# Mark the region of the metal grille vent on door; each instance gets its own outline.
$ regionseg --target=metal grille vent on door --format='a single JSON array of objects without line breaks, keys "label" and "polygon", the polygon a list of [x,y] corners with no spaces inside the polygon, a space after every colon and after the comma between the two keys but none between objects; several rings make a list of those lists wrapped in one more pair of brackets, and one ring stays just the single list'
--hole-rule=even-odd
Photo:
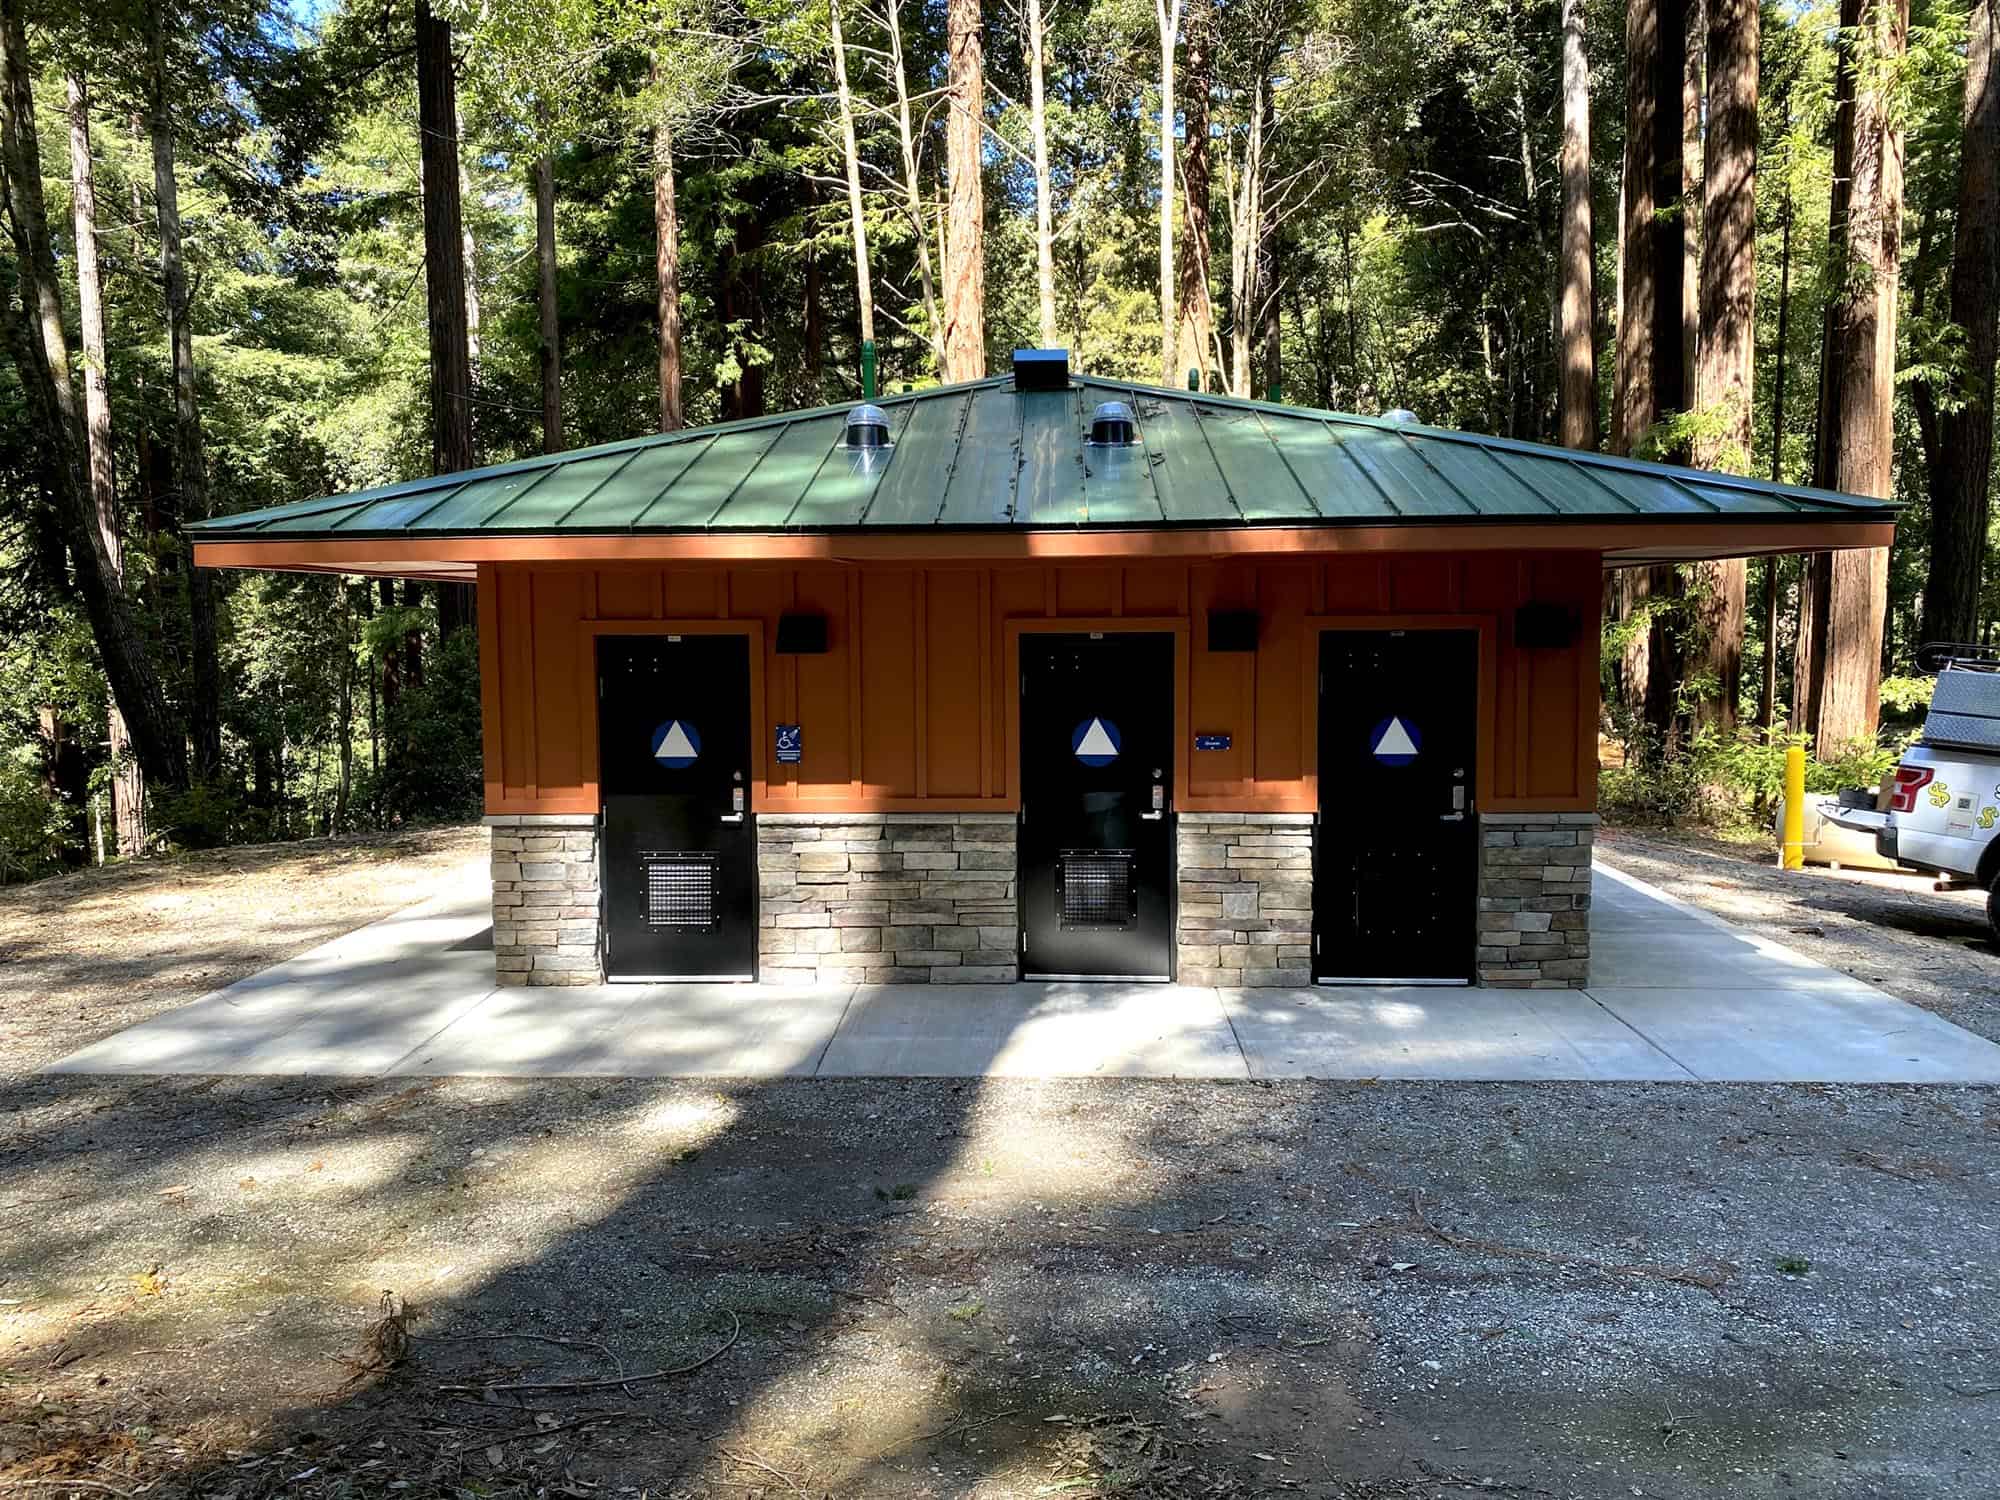
[{"label": "metal grille vent on door", "polygon": [[1064,929],[1124,928],[1130,926],[1135,911],[1132,856],[1128,851],[1065,851],[1061,856],[1057,874],[1061,922]]},{"label": "metal grille vent on door", "polygon": [[641,855],[647,896],[646,919],[648,927],[707,930],[716,924],[715,881],[715,858],[713,854],[647,851]]}]

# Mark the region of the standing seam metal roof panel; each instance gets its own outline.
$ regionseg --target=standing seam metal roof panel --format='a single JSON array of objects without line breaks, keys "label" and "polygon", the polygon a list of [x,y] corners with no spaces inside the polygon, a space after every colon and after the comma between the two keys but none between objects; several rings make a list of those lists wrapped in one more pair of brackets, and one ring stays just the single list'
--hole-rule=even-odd
[{"label": "standing seam metal roof panel", "polygon": [[944,491],[954,462],[962,455],[962,433],[972,395],[967,393],[950,400],[912,402],[900,409],[906,419],[871,502],[861,516],[866,525],[928,525],[935,521],[944,502]]},{"label": "standing seam metal roof panel", "polygon": [[[190,536],[218,540],[609,533],[659,530],[962,526],[1150,526],[1519,520],[1796,520],[1894,518],[1893,502],[1426,427],[1085,377],[1056,393],[1017,393],[1005,377],[885,398],[895,443],[860,462],[841,445],[845,408],[831,407],[646,438],[191,523]],[[1094,449],[1086,444],[1085,411],[1105,399],[1133,406],[1141,445],[1130,450]]]},{"label": "standing seam metal roof panel", "polygon": [[1017,485],[1022,456],[1021,441],[1022,427],[1017,394],[1008,386],[971,391],[960,445],[943,477],[941,504],[933,514],[938,523],[948,525],[1002,525],[1016,521]]}]

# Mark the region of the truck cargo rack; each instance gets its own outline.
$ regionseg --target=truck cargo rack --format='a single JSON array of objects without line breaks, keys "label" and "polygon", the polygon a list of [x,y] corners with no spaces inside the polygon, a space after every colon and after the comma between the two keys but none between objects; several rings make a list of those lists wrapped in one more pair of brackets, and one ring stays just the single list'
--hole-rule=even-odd
[{"label": "truck cargo rack", "polygon": [[2000,649],[1947,643],[1937,643],[1920,648],[1918,663],[1937,662],[1938,677],[1920,739],[1925,745],[1969,750],[1986,755],[2000,755]]}]

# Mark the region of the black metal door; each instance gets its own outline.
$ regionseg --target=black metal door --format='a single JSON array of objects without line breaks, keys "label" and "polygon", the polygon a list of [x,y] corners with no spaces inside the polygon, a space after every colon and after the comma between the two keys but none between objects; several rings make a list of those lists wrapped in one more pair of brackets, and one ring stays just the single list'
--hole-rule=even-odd
[{"label": "black metal door", "polygon": [[1321,638],[1318,742],[1320,811],[1315,850],[1315,977],[1325,982],[1470,982],[1475,969],[1477,826],[1474,807],[1478,658],[1477,633],[1467,630],[1350,631],[1326,631]]},{"label": "black metal door", "polygon": [[756,931],[754,832],[747,804],[751,766],[748,641],[741,635],[603,636],[598,645],[600,778],[603,807],[602,864],[606,974],[613,978],[754,978]]},{"label": "black metal door", "polygon": [[1098,635],[1026,635],[1021,641],[1022,810],[1019,834],[1022,970],[1027,977],[1171,978],[1173,878],[1174,641],[1170,634],[1108,634]]}]

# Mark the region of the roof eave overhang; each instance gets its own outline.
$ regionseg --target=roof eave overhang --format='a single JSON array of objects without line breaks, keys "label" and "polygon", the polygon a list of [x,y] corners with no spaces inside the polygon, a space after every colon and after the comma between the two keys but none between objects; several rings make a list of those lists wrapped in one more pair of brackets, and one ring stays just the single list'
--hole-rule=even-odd
[{"label": "roof eave overhang", "polygon": [[481,564],[1035,562],[1041,561],[1516,551],[1594,553],[1609,567],[1888,546],[1894,538],[1894,514],[1867,517],[1695,516],[1617,520],[1524,518],[1518,521],[1121,528],[853,529],[811,532],[710,531],[588,534],[484,534],[461,536],[192,537],[195,564],[203,567],[357,573],[440,579],[469,579]]}]

